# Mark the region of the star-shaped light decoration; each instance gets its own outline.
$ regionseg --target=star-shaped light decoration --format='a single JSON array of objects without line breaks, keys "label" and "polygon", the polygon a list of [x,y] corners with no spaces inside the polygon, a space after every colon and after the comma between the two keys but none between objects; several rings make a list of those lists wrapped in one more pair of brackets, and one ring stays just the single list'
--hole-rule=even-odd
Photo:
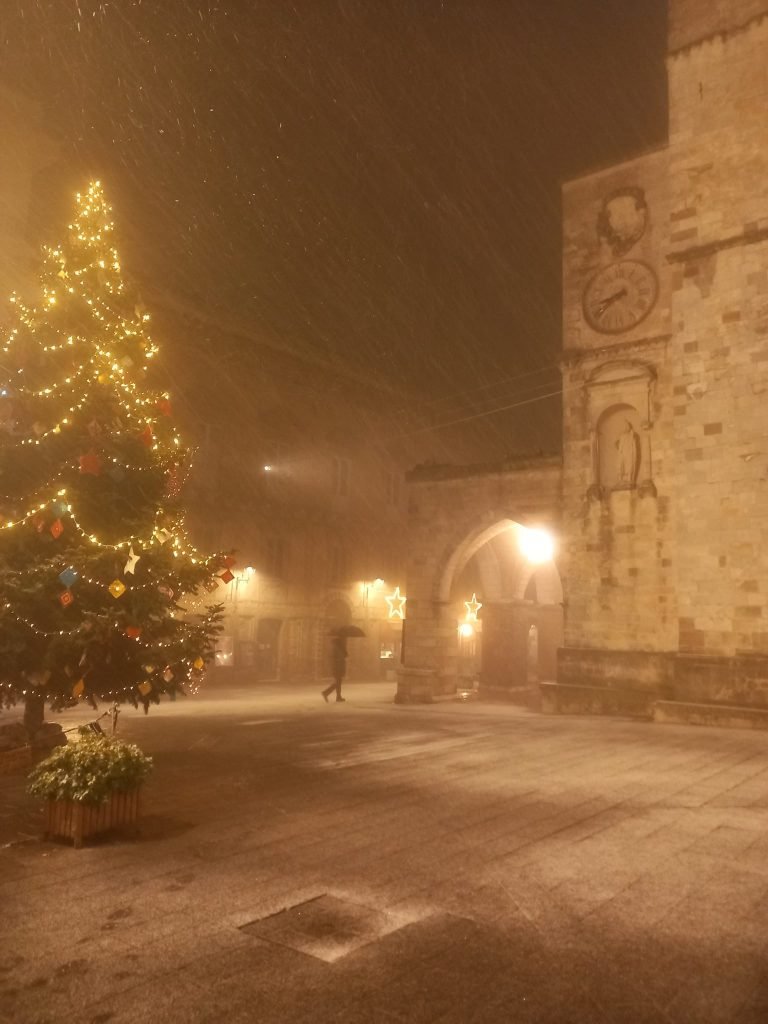
[{"label": "star-shaped light decoration", "polygon": [[388,606],[388,618],[392,619],[397,618],[404,619],[404,610],[407,598],[401,595],[399,586],[397,586],[391,595],[384,596]]},{"label": "star-shaped light decoration", "polygon": [[473,593],[471,601],[466,601],[464,602],[466,610],[466,622],[476,622],[478,619],[478,612],[483,606],[483,604],[477,600],[476,593]]},{"label": "star-shaped light decoration", "polygon": [[126,563],[124,569],[124,574],[130,573],[131,574],[135,574],[135,568],[136,564],[140,558],[140,556],[134,553],[132,544],[129,549],[128,561]]}]

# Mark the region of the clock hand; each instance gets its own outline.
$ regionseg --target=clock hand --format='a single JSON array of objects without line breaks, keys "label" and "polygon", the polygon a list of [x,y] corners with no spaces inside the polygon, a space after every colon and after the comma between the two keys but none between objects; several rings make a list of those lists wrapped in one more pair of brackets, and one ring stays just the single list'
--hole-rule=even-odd
[{"label": "clock hand", "polygon": [[596,308],[596,315],[602,316],[611,305],[628,294],[626,288],[622,288],[598,304]]}]

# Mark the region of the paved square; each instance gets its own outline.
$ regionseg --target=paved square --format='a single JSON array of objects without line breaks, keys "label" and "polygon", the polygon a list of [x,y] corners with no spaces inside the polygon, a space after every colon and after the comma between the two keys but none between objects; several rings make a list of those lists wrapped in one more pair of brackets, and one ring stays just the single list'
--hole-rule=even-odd
[{"label": "paved square", "polygon": [[505,705],[460,702],[428,707],[395,707],[389,685],[348,684],[345,705],[324,705],[316,688],[283,686],[217,692],[121,718],[122,733],[155,757],[155,774],[145,794],[141,836],[97,842],[80,850],[40,840],[41,815],[18,779],[0,779],[0,1020],[5,1024],[116,1024],[198,1022],[438,1024],[766,1024],[768,1015],[768,735],[601,718],[546,717]]}]

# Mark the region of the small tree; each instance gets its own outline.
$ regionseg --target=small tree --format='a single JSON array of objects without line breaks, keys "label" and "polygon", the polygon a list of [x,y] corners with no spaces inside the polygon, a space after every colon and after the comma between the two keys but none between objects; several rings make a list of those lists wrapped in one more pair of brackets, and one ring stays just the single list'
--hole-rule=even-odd
[{"label": "small tree", "polygon": [[80,698],[148,704],[196,679],[212,655],[222,607],[213,603],[192,616],[178,602],[182,595],[197,595],[231,579],[229,557],[198,555],[186,537],[179,493],[190,464],[174,425],[169,396],[148,386],[148,369],[157,351],[146,330],[150,316],[125,284],[113,239],[111,212],[98,181],[77,197],[77,212],[63,245],[43,248],[41,303],[32,308],[13,296],[14,319],[0,357],[0,625],[0,706],[25,699],[28,728],[41,720],[46,701],[55,709]]}]

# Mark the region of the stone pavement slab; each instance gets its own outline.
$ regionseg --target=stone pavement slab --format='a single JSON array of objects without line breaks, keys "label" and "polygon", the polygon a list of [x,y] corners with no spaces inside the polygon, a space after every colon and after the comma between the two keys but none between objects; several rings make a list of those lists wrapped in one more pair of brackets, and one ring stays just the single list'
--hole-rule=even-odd
[{"label": "stone pavement slab", "polygon": [[[607,719],[543,717],[505,705],[459,703],[425,707],[395,706],[390,685],[349,684],[347,704],[325,706],[314,689],[291,685],[220,690],[121,719],[121,732],[156,758],[139,838],[111,836],[79,849],[40,840],[41,810],[23,794],[23,779],[0,778],[0,1020],[9,1024],[177,1022],[434,1022],[460,1024],[487,1022],[766,1024],[768,1008],[768,735]],[[287,912],[302,905],[313,909],[303,932]],[[67,724],[90,716],[86,709],[67,713]]]}]

